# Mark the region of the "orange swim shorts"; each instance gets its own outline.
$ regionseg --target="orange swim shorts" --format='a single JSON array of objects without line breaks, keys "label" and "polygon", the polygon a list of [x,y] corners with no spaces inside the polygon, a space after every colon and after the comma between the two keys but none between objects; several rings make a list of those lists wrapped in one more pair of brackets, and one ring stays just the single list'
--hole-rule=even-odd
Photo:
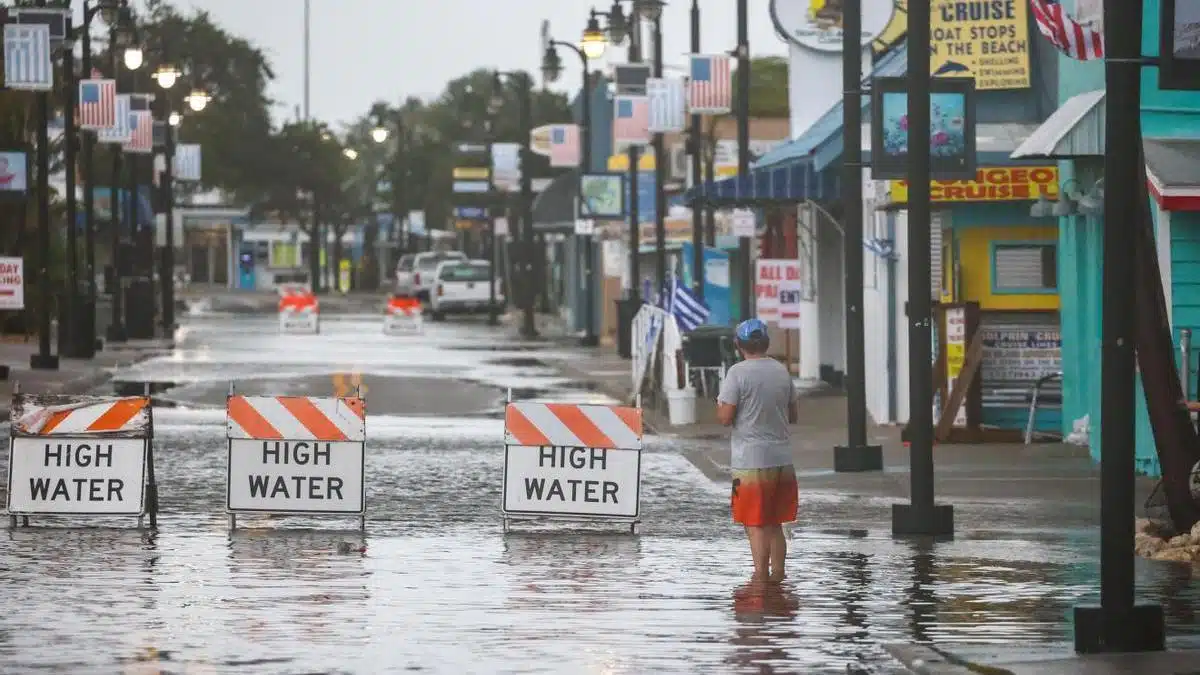
[{"label": "orange swim shorts", "polygon": [[732,474],[731,508],[734,521],[746,526],[757,527],[778,525],[796,521],[798,508],[798,487],[794,467],[788,466],[753,469],[733,469]]}]

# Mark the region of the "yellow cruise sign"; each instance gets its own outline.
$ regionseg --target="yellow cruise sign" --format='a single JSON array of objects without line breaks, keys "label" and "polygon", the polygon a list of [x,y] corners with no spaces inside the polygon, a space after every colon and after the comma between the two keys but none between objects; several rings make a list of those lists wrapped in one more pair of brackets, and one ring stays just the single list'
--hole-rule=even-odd
[{"label": "yellow cruise sign", "polygon": [[[975,180],[937,180],[930,183],[931,200],[935,202],[972,202],[1036,200],[1041,195],[1054,200],[1058,195],[1058,171],[1056,166],[1008,166],[1004,167],[984,167],[977,169]],[[903,203],[908,202],[908,181],[889,181],[889,190],[892,202]]]},{"label": "yellow cruise sign", "polygon": [[457,167],[453,169],[453,178],[456,180],[487,180],[490,175],[490,170],[485,167]]},{"label": "yellow cruise sign", "polygon": [[1027,88],[1031,86],[1027,0],[933,0],[931,11],[931,74],[940,77],[961,77],[974,78],[977,90],[998,90]]}]

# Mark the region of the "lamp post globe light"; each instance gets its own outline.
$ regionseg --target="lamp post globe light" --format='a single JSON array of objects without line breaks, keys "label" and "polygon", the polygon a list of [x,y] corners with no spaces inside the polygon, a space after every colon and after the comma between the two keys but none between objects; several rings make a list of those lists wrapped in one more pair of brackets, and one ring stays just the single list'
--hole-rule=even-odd
[{"label": "lamp post globe light", "polygon": [[204,90],[195,89],[185,99],[191,109],[196,112],[200,112],[204,110],[211,98]]},{"label": "lamp post globe light", "polygon": [[347,148],[343,150],[343,155],[347,158],[351,160],[356,160],[358,157],[358,152],[352,148]]},{"label": "lamp post globe light", "polygon": [[548,45],[543,55],[541,67],[542,74],[545,81],[551,83],[556,82],[561,75],[563,70],[562,63],[557,51],[553,45]]},{"label": "lamp post globe light", "polygon": [[125,67],[130,70],[137,70],[143,65],[144,59],[144,55],[142,49],[137,46],[129,46],[124,51],[123,59]]},{"label": "lamp post globe light", "polygon": [[163,65],[158,68],[152,76],[160,88],[167,90],[173,88],[181,75],[180,71],[169,65]]},{"label": "lamp post globe light", "polygon": [[182,120],[182,115],[179,113],[174,111],[169,114],[168,120],[168,124],[173,127],[179,126]]},{"label": "lamp post globe light", "polygon": [[[607,47],[608,37],[600,27],[596,16],[592,15],[589,19],[582,35],[580,46],[583,52],[589,60],[597,60],[603,56]],[[614,42],[619,41],[614,38]]]},{"label": "lamp post globe light", "polygon": [[386,142],[390,135],[390,131],[383,125],[377,125],[371,132],[371,136],[375,143],[380,144]]},{"label": "lamp post globe light", "polygon": [[[618,44],[623,43],[628,34],[629,28],[629,21],[625,14],[620,0],[614,0],[613,4],[610,9],[605,15],[608,20],[607,32],[610,39],[613,44]],[[599,13],[593,11],[592,18],[594,19]]]}]

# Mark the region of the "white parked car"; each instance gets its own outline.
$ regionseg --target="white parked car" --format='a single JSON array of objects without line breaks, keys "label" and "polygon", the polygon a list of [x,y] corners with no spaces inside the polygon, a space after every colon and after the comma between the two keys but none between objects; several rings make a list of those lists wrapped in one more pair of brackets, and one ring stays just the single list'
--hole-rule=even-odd
[{"label": "white parked car", "polygon": [[[447,314],[481,314],[489,312],[490,302],[490,288],[489,283],[492,277],[491,264],[485,260],[462,260],[460,261],[445,261],[439,264],[436,271],[436,284],[430,297],[429,306],[431,317],[434,321],[442,321]],[[497,278],[495,292],[497,312],[502,307],[505,301],[499,279]]]},{"label": "white parked car", "polygon": [[467,256],[459,251],[422,252],[415,256],[413,262],[409,292],[426,303],[430,300],[431,290],[434,286],[438,266],[443,262],[449,261],[464,262],[468,260]]}]

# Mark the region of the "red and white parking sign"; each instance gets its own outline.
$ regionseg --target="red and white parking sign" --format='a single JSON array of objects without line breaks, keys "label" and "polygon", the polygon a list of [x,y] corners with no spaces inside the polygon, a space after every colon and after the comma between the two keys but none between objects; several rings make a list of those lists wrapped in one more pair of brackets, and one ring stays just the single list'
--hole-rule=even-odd
[{"label": "red and white parking sign", "polygon": [[24,292],[23,259],[19,257],[0,257],[0,310],[24,310]]}]

